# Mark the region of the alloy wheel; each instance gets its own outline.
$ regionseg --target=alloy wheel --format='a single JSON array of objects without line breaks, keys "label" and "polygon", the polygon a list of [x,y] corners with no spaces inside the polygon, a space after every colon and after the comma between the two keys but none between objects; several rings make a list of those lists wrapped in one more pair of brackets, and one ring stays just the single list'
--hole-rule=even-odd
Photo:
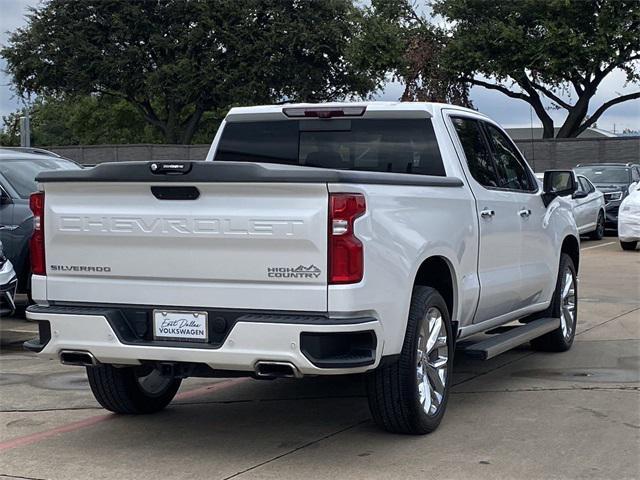
[{"label": "alloy wheel", "polygon": [[604,236],[605,230],[605,221],[604,216],[600,213],[598,218],[597,233],[600,238]]},{"label": "alloy wheel", "polygon": [[560,316],[562,332],[567,341],[571,338],[575,324],[576,304],[576,297],[575,280],[572,272],[568,267],[564,272],[561,291],[561,305]]},{"label": "alloy wheel", "polygon": [[448,372],[448,343],[447,332],[441,311],[435,307],[430,307],[421,322],[419,333],[417,353],[416,378],[419,401],[425,413],[430,416],[436,415],[444,398]]}]

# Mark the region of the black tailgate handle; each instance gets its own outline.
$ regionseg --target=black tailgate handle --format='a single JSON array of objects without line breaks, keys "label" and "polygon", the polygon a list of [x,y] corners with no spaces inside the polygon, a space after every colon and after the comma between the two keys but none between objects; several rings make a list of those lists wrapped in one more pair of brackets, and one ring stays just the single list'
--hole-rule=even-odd
[{"label": "black tailgate handle", "polygon": [[190,186],[151,186],[151,192],[158,200],[195,200],[200,197],[200,192],[196,187]]}]

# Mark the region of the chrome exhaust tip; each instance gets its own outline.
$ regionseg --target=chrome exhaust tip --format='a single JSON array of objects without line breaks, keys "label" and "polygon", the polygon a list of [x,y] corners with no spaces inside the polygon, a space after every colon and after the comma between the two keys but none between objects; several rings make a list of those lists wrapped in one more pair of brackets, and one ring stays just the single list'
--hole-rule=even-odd
[{"label": "chrome exhaust tip", "polygon": [[81,366],[94,366],[98,364],[98,362],[95,358],[90,352],[84,351],[66,350],[62,350],[59,354],[60,361],[62,365]]},{"label": "chrome exhaust tip", "polygon": [[257,361],[254,367],[256,376],[260,378],[300,378],[303,376],[298,369],[290,362],[269,361]]}]

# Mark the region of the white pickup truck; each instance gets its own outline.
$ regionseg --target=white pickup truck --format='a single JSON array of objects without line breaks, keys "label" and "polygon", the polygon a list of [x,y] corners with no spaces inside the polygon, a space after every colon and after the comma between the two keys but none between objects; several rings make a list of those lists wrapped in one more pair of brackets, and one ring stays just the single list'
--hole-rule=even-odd
[{"label": "white pickup truck", "polygon": [[110,411],[135,414],[161,410],[172,400],[183,378],[246,376],[264,378],[365,373],[371,414],[380,426],[392,432],[428,433],[439,425],[448,401],[456,341],[487,332],[475,343],[465,342],[464,352],[486,359],[528,341],[538,350],[563,351],[571,347],[576,326],[579,237],[569,204],[562,197],[577,189],[571,171],[547,171],[542,189],[516,146],[496,123],[476,111],[443,104],[375,102],[268,106],[231,109],[215,138],[206,161],[110,163],[79,171],[46,172],[38,175],[39,191],[30,198],[36,225],[32,242],[32,295],[37,304],[28,309],[28,319],[39,322],[40,336],[24,345],[41,356],[85,367],[95,398]]}]

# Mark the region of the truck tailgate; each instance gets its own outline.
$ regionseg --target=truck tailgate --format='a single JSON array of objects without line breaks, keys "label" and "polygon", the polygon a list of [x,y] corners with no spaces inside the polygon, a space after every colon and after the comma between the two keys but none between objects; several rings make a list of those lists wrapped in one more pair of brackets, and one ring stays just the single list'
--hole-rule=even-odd
[{"label": "truck tailgate", "polygon": [[[181,183],[179,188],[171,183],[113,182],[45,183],[45,235],[47,274],[46,292],[49,301],[284,310],[327,311],[327,186],[322,183]],[[161,199],[151,189],[152,185],[169,196],[185,187],[200,194],[196,199]]]}]

